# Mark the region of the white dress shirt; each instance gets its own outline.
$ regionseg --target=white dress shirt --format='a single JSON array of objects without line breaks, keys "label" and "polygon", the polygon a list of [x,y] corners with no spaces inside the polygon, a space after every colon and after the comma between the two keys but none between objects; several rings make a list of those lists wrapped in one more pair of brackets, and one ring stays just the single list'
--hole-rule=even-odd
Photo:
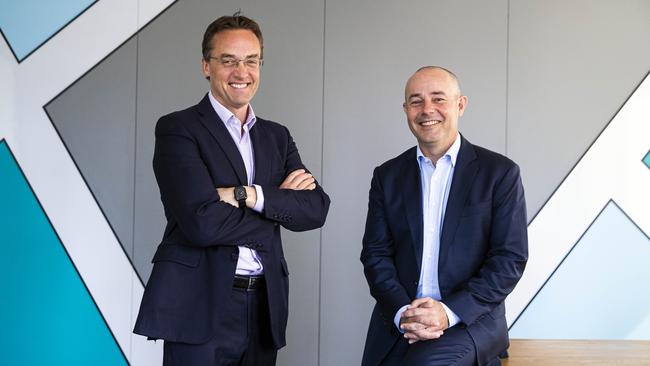
[{"label": "white dress shirt", "polygon": [[[435,164],[423,154],[419,146],[417,148],[417,158],[420,170],[422,192],[423,224],[423,241],[422,264],[418,283],[417,298],[430,297],[438,301],[442,300],[438,279],[438,266],[441,234],[444,221],[444,217],[455,166],[461,142],[460,135],[457,134],[456,140],[445,154]],[[443,303],[442,304],[449,320],[449,328],[460,322],[460,318]],[[408,308],[408,303],[398,310],[394,318],[394,323],[399,328],[401,314]]]},{"label": "white dress shirt", "polygon": [[[241,121],[231,112],[217,101],[210,90],[209,95],[209,99],[215,111],[222,121],[233,139],[239,151],[245,166],[247,177],[247,185],[255,187],[257,200],[253,209],[258,212],[262,211],[264,207],[264,197],[262,189],[259,185],[253,185],[255,174],[255,163],[252,142],[251,143],[250,131],[256,122],[256,117],[249,103],[246,121],[242,126]],[[263,273],[263,265],[256,251],[243,246],[239,246],[239,255],[236,270],[236,274],[243,275],[257,275]]]}]

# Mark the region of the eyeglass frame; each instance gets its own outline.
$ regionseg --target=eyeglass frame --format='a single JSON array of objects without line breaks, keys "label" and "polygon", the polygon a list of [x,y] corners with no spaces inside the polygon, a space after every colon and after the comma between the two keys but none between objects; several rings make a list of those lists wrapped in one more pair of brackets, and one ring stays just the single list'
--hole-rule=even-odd
[{"label": "eyeglass frame", "polygon": [[[232,56],[221,56],[217,57],[213,56],[209,56],[208,60],[216,59],[223,67],[228,68],[238,68],[241,62],[246,68],[256,70],[262,67],[263,63],[264,63],[262,58],[250,57],[242,59]],[[256,65],[251,65],[247,64],[247,61],[256,61]],[[235,62],[229,65],[225,63],[229,61]]]}]

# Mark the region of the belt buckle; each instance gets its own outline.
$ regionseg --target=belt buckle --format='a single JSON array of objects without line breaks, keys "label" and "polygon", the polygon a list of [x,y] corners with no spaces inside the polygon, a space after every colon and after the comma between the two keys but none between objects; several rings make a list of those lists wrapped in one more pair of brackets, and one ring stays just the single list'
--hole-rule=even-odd
[{"label": "belt buckle", "polygon": [[255,282],[255,278],[251,276],[249,276],[248,279],[247,290],[251,290],[255,288],[254,286]]}]

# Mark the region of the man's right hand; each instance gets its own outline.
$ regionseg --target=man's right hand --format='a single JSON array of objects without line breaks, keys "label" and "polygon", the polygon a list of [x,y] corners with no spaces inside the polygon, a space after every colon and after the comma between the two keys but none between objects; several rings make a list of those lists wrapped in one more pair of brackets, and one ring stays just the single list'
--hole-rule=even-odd
[{"label": "man's right hand", "polygon": [[297,169],[288,174],[288,175],[281,184],[279,188],[283,189],[302,190],[311,190],[315,189],[316,185],[314,177],[303,169]]}]

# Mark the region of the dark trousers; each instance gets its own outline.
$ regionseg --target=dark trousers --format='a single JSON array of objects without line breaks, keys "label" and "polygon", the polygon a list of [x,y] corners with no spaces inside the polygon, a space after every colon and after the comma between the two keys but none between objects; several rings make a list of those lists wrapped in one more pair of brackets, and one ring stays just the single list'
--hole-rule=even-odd
[{"label": "dark trousers", "polygon": [[[446,330],[441,338],[427,341],[419,341],[413,344],[409,345],[405,338],[399,339],[383,361],[380,366],[473,366],[477,364],[476,357],[476,352],[472,338],[464,327],[455,326]],[[496,358],[496,365],[501,365]]]},{"label": "dark trousers", "polygon": [[203,344],[196,345],[165,341],[163,366],[260,366],[275,365],[277,352],[272,343],[268,303],[265,287],[254,291],[233,288],[229,305],[223,316],[214,338]]}]

